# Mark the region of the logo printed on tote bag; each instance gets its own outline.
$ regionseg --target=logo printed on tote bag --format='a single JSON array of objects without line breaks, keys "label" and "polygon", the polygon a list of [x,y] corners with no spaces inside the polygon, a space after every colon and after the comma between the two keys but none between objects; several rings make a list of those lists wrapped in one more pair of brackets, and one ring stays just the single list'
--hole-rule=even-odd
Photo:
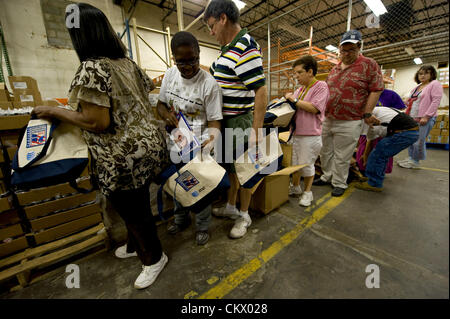
[{"label": "logo printed on tote bag", "polygon": [[184,172],[178,177],[174,180],[186,191],[188,191],[191,189],[196,185],[200,183],[199,182],[190,172],[186,170],[185,172]]},{"label": "logo printed on tote bag", "polygon": [[45,124],[41,124],[43,125],[39,125],[32,127],[27,128],[27,139],[26,146],[27,148],[44,145],[46,143],[47,139],[47,125]]},{"label": "logo printed on tote bag", "polygon": [[26,158],[29,162],[30,161],[36,157],[36,153],[33,151],[29,152],[26,154]]}]

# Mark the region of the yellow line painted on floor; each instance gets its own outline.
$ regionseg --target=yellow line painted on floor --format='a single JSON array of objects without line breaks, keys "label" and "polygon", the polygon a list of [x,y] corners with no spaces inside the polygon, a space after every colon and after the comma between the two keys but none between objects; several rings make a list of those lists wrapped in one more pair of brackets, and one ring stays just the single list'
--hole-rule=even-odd
[{"label": "yellow line painted on floor", "polygon": [[185,295],[184,298],[185,299],[193,299],[197,294],[198,296],[198,293],[194,291],[191,291]]},{"label": "yellow line painted on floor", "polygon": [[318,200],[311,206],[305,209],[305,212],[309,212],[321,205],[322,203],[330,198],[331,198],[331,191],[323,196]]},{"label": "yellow line painted on floor", "polygon": [[418,169],[424,170],[428,170],[442,172],[449,173],[449,171],[447,170],[438,169],[434,168],[421,167]]},{"label": "yellow line painted on floor", "polygon": [[[354,187],[350,186],[344,194],[340,197],[333,197],[318,209],[314,211],[312,215],[304,219],[291,230],[274,243],[255,258],[239,269],[225,278],[218,284],[205,293],[198,297],[200,299],[220,299],[225,296],[260,268],[265,263],[266,263],[280,252],[285,247],[295,240],[302,233],[311,226],[319,221],[346,199],[354,191]],[[323,197],[326,197],[330,194],[327,194]]]}]

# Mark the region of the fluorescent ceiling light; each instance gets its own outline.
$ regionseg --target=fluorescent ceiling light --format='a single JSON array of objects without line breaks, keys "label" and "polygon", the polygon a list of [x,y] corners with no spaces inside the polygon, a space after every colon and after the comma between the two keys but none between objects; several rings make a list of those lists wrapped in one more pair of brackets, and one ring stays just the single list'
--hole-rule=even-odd
[{"label": "fluorescent ceiling light", "polygon": [[421,59],[422,58],[415,58],[414,60],[415,64],[422,64],[423,63]]},{"label": "fluorescent ceiling light", "polygon": [[338,48],[332,45],[327,45],[325,48],[329,51],[337,51],[338,49]]},{"label": "fluorescent ceiling light", "polygon": [[364,0],[364,1],[368,7],[372,10],[373,14],[378,17],[379,16],[387,12],[387,11],[384,5],[381,0]]},{"label": "fluorescent ceiling light", "polygon": [[235,3],[239,10],[240,10],[246,6],[246,5],[243,1],[237,0],[233,0],[234,4]]},{"label": "fluorescent ceiling light", "polygon": [[415,53],[415,52],[412,47],[406,47],[405,50],[408,54],[409,55],[414,55]]}]

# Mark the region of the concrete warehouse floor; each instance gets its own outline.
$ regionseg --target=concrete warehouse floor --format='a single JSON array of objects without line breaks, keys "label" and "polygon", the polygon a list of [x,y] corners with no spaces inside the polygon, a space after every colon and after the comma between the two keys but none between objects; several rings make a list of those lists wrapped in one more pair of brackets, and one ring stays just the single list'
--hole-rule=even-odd
[{"label": "concrete warehouse floor", "polygon": [[[399,168],[396,163],[392,174],[387,175],[384,193],[366,192],[350,187],[343,198],[331,198],[329,186],[314,187],[315,205],[307,209],[297,206],[298,199],[291,197],[289,202],[267,216],[252,214],[253,222],[246,237],[232,241],[226,237],[234,222],[213,217],[210,242],[204,246],[197,246],[194,241],[194,230],[192,226],[174,237],[167,234],[165,223],[158,230],[169,262],[157,280],[151,287],[140,291],[133,288],[133,283],[140,271],[140,261],[136,258],[121,260],[114,258],[113,251],[105,252],[79,263],[81,279],[79,289],[67,289],[65,267],[52,276],[16,292],[1,294],[1,298],[194,298],[202,297],[221,298],[449,298],[449,151],[429,148],[427,160],[422,163],[425,169],[413,170]],[[379,265],[380,287],[371,289],[366,288],[366,267],[370,264]],[[404,151],[395,159],[403,159],[408,152]]]}]

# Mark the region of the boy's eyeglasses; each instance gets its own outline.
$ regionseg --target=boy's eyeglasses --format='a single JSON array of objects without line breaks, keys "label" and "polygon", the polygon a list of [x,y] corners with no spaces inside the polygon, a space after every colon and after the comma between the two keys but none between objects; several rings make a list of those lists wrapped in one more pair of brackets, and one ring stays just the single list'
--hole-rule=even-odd
[{"label": "boy's eyeglasses", "polygon": [[196,65],[199,61],[199,58],[196,58],[196,59],[189,61],[175,61],[175,65],[178,66],[191,66],[191,67]]}]

